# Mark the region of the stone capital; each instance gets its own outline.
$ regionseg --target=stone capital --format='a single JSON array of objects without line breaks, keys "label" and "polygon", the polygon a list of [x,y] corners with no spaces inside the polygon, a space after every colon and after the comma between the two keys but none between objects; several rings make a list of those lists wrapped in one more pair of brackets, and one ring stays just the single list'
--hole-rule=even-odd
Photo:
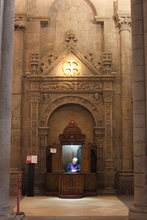
[{"label": "stone capital", "polygon": [[117,15],[116,18],[116,24],[119,29],[119,31],[123,31],[126,30],[130,31],[131,29],[131,16],[127,15]]},{"label": "stone capital", "polygon": [[105,134],[105,128],[103,127],[94,127],[94,133],[96,137],[100,137],[104,138]]},{"label": "stone capital", "polygon": [[110,92],[105,92],[103,95],[104,104],[105,103],[112,103],[113,95],[112,91],[108,91]]},{"label": "stone capital", "polygon": [[26,27],[26,23],[25,18],[24,16],[17,15],[19,16],[15,16],[14,21],[14,26],[15,30],[18,30],[25,31]]},{"label": "stone capital", "polygon": [[34,94],[29,94],[29,102],[33,104],[35,103],[39,103],[41,99],[41,98],[40,94],[36,94],[38,93]]},{"label": "stone capital", "polygon": [[49,129],[51,128],[47,127],[39,127],[38,130],[38,134],[41,136],[47,136],[49,132]]}]

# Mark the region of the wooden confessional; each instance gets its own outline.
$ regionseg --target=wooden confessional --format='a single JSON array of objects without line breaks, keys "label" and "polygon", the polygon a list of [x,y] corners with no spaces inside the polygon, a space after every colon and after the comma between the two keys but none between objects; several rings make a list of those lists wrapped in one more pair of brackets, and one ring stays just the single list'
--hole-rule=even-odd
[{"label": "wooden confessional", "polygon": [[[96,166],[97,163],[96,158],[96,151],[92,144],[85,144],[85,135],[82,133],[80,128],[76,125],[75,121],[71,120],[68,126],[64,129],[63,134],[60,134],[59,137],[60,144],[55,143],[47,147],[46,156],[47,161],[46,162],[47,166],[46,181],[46,195],[57,195],[60,197],[69,197],[67,196],[76,197],[81,197],[85,195],[97,195],[97,189]],[[80,172],[76,172],[74,173],[70,172],[66,172],[66,167],[69,162],[71,162],[73,157],[77,157],[81,168]]]}]

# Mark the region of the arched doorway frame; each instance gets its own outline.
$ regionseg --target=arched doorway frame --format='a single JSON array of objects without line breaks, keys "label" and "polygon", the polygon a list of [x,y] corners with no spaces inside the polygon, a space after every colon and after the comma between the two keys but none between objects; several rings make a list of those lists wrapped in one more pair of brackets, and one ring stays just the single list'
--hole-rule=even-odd
[{"label": "arched doorway frame", "polygon": [[91,114],[95,122],[95,127],[99,126],[98,125],[98,117],[100,116],[101,120],[102,119],[100,110],[97,109],[96,105],[87,99],[82,97],[77,96],[73,96],[69,95],[71,96],[64,96],[56,99],[46,107],[41,116],[40,123],[41,127],[46,127],[48,126],[48,122],[51,115],[56,109],[63,105],[68,104],[76,104],[81,106],[88,110]]}]

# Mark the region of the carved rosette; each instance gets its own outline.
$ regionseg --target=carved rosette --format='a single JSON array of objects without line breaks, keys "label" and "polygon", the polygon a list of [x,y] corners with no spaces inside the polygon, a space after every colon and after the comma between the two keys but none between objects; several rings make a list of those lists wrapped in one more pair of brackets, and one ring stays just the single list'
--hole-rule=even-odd
[{"label": "carved rosette", "polygon": [[126,30],[130,31],[131,29],[131,17],[129,16],[120,16],[118,15],[116,19],[117,25],[120,31]]},{"label": "carved rosette", "polygon": [[26,28],[26,24],[25,19],[23,16],[16,16],[14,19],[14,26],[15,30],[18,30],[25,31]]}]

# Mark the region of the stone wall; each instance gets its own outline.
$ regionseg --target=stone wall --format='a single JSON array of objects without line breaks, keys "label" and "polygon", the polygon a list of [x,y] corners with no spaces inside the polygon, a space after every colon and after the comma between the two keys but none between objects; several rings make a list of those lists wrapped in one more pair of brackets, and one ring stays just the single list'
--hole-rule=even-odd
[{"label": "stone wall", "polygon": [[[32,130],[32,136],[35,131],[34,138],[38,134],[40,114],[44,112],[49,115],[49,111],[44,111],[46,104],[42,104],[42,97],[49,96],[53,100],[62,95],[63,91],[61,85],[58,89],[56,83],[52,85],[53,90],[46,92],[47,87],[44,85],[42,91],[39,85],[37,75],[43,77],[45,81],[50,77],[64,77],[62,66],[69,59],[75,59],[81,67],[78,77],[90,77],[106,74],[106,78],[99,78],[98,82],[102,83],[103,87],[98,89],[92,97],[92,92],[90,88],[85,92],[84,99],[94,102],[103,113],[103,117],[99,117],[100,127],[105,127],[105,145],[103,150],[106,157],[105,166],[106,180],[110,175],[106,172],[110,166],[117,177],[116,180],[117,190],[121,193],[128,193],[132,192],[132,187],[128,189],[127,185],[132,186],[132,145],[131,139],[132,131],[132,118],[131,114],[132,98],[130,81],[131,77],[130,66],[130,51],[131,47],[130,32],[130,28],[125,32],[120,31],[120,17],[124,18],[125,25],[125,18],[130,18],[130,9],[129,0],[124,3],[120,0],[115,2],[112,0],[73,0],[49,0],[32,0],[24,1],[20,4],[21,0],[15,0],[15,7],[16,18],[15,45],[14,76],[14,82],[17,80],[19,87],[14,83],[13,90],[13,106],[12,131],[13,135],[12,140],[12,148],[15,153],[11,160],[12,172],[21,173],[20,167],[24,165],[26,156],[30,151],[32,144],[29,139],[30,122],[31,117],[36,117],[32,124],[37,123],[36,130]],[[28,84],[26,77],[29,79],[29,75],[36,77],[37,82]],[[30,107],[25,103],[32,102],[32,100],[38,100]],[[34,146],[38,149],[39,141],[34,139]],[[33,88],[35,97],[29,101],[32,94]],[[36,108],[36,116],[33,116],[32,110]],[[73,84],[74,90],[77,93],[76,84]],[[71,103],[70,99],[66,98],[67,104]],[[83,98],[83,95],[77,94],[77,97]],[[112,97],[108,98],[106,92]],[[20,164],[19,158],[23,157]],[[112,181],[113,189],[115,180]],[[58,125],[54,122],[54,128]],[[96,140],[96,130],[94,135]],[[55,93],[60,94],[52,96]],[[18,160],[16,165],[15,159]],[[125,55],[127,50],[127,58]],[[90,112],[94,111],[91,108]],[[46,138],[45,143],[48,143]],[[107,151],[108,147],[111,150]],[[46,130],[48,126],[46,123]],[[91,124],[93,123],[91,118]]]}]

